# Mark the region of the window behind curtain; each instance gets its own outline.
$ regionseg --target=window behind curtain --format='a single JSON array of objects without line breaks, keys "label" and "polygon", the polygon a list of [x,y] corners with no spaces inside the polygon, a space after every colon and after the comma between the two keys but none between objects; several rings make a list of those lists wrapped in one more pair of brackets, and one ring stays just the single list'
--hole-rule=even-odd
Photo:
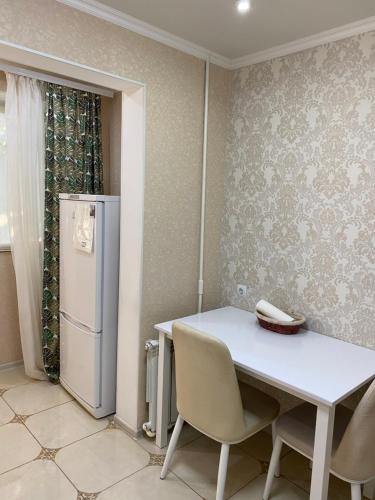
[{"label": "window behind curtain", "polygon": [[10,247],[10,243],[6,205],[6,158],[5,154],[6,144],[6,134],[4,100],[5,96],[4,93],[0,92],[0,250],[8,250]]}]

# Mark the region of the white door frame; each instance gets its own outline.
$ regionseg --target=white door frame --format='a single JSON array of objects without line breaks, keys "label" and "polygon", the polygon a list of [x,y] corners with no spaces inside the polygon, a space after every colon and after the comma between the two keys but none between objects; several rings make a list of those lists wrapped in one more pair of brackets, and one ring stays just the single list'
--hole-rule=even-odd
[{"label": "white door frame", "polygon": [[138,430],[137,414],[140,395],[139,388],[140,360],[140,336],[142,293],[143,218],[144,196],[145,144],[145,84],[126,78],[5,41],[0,39],[0,60],[39,71],[99,86],[122,93],[121,140],[121,223],[118,346],[117,395],[117,420],[135,434]]}]

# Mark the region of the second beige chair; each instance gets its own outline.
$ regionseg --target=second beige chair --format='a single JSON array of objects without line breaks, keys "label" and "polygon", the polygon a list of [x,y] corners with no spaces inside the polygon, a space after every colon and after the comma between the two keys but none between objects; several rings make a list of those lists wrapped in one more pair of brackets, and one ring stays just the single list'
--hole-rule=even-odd
[{"label": "second beige chair", "polygon": [[[375,380],[365,394],[354,413],[340,404],[336,410],[332,452],[331,473],[351,484],[352,500],[362,500],[361,486],[375,479]],[[276,423],[276,439],[267,478],[263,500],[269,500],[274,475],[277,469],[283,442],[311,460],[313,455],[315,433],[316,407],[306,403],[291,410],[279,418]]]},{"label": "second beige chair", "polygon": [[166,477],[178,440],[184,421],[188,423],[207,436],[221,443],[221,448],[216,496],[216,500],[223,500],[224,494],[230,445],[241,442],[247,439],[272,423],[279,413],[279,405],[277,401],[260,391],[247,385],[238,382],[233,362],[229,351],[226,345],[218,339],[191,328],[183,324],[174,323],[172,331],[175,353],[176,375],[177,407],[179,414],[170,442],[161,474],[161,480]]}]

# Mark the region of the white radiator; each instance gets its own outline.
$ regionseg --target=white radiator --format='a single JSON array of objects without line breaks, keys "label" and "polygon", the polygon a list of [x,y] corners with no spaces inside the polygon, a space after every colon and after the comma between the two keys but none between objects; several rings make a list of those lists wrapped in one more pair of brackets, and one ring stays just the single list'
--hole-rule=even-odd
[{"label": "white radiator", "polygon": [[[157,407],[157,396],[158,374],[159,342],[158,340],[148,340],[145,344],[145,349],[147,353],[147,368],[146,391],[146,401],[149,406],[149,421],[143,424],[143,429],[149,437],[155,437],[156,431]],[[168,400],[169,402],[169,425],[170,427],[174,425],[177,419],[176,396],[175,373],[174,365],[175,365],[173,349],[173,344],[171,343],[171,351],[172,356],[170,380],[171,380],[170,392]]]}]

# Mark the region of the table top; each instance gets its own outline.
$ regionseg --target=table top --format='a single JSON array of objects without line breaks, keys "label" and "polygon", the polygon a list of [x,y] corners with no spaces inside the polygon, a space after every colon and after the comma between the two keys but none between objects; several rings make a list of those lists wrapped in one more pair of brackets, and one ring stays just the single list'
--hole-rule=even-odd
[{"label": "table top", "polygon": [[[234,363],[237,367],[257,378],[313,403],[321,403],[331,406],[336,404],[365,384],[375,378],[375,351],[307,330],[302,330],[296,335],[287,336],[267,331],[260,327],[254,314],[234,307],[222,308],[178,319],[178,321],[218,338],[228,346]],[[157,330],[171,337],[173,320],[155,325]]]}]

